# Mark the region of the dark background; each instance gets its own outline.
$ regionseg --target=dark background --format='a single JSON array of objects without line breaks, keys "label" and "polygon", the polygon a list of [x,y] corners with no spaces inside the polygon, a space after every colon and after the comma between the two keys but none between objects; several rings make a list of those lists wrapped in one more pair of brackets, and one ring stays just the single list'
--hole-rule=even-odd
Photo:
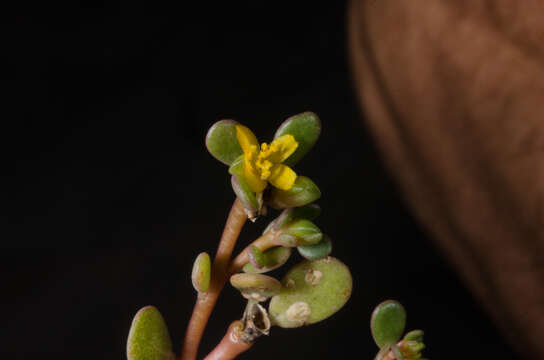
[{"label": "dark background", "polygon": [[[141,306],[155,304],[166,318],[177,353],[196,296],[189,280],[193,259],[201,251],[214,252],[233,198],[226,167],[213,159],[204,148],[204,136],[211,123],[223,118],[234,118],[250,127],[265,142],[286,117],[308,110],[316,112],[323,121],[323,134],[317,145],[297,168],[297,172],[311,177],[322,188],[322,215],[316,223],[334,239],[333,254],[350,266],[354,279],[354,292],[348,304],[331,319],[302,329],[273,329],[270,338],[262,338],[243,358],[372,358],[377,350],[367,327],[373,306],[387,298],[399,299],[408,309],[408,327],[426,330],[427,357],[434,359],[486,358],[509,359],[514,357],[485,314],[408,212],[375,150],[354,97],[347,60],[344,1],[331,4],[266,5],[247,3],[237,7],[210,3],[186,10],[180,2],[162,4],[138,0],[119,2],[73,2],[34,5],[15,13],[10,27],[7,56],[17,80],[8,97],[0,132],[2,148],[1,218],[2,316],[0,353],[7,358],[125,359],[125,343],[132,317]],[[201,348],[203,356],[220,340],[229,322],[241,316],[244,304],[240,295],[227,286],[209,324]],[[269,219],[246,225],[237,250],[256,237]]]}]

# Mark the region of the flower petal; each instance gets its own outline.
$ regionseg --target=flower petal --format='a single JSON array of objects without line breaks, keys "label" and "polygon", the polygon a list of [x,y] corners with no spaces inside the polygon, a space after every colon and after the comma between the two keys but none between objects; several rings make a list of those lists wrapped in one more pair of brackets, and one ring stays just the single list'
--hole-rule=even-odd
[{"label": "flower petal", "polygon": [[281,164],[277,164],[271,168],[271,173],[268,179],[269,182],[275,187],[282,190],[289,190],[292,188],[295,181],[297,177],[296,173],[290,168],[288,166]]},{"label": "flower petal", "polygon": [[287,134],[273,140],[273,141],[270,145],[271,148],[275,150],[276,154],[274,154],[274,162],[279,163],[283,162],[286,159],[297,149],[298,143],[292,135]]},{"label": "flower petal", "polygon": [[256,137],[250,129],[243,125],[237,124],[236,127],[236,136],[239,143],[244,153],[248,153],[252,151],[252,146],[256,146],[257,150],[259,147],[259,145]]},{"label": "flower petal", "polygon": [[252,191],[256,193],[262,192],[267,186],[267,182],[261,179],[256,170],[253,166],[252,162],[247,160],[247,157],[244,162],[244,177]]}]

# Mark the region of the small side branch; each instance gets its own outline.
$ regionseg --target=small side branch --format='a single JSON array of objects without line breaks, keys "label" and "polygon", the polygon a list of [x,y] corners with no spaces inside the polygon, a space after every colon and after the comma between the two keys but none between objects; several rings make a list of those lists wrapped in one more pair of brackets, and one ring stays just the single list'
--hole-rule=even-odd
[{"label": "small side branch", "polygon": [[275,234],[272,230],[257,239],[252,243],[245,248],[235,257],[230,266],[229,273],[233,274],[239,272],[245,264],[249,263],[248,251],[251,246],[256,246],[260,250],[264,252],[265,251],[272,247],[277,246],[275,242]]}]

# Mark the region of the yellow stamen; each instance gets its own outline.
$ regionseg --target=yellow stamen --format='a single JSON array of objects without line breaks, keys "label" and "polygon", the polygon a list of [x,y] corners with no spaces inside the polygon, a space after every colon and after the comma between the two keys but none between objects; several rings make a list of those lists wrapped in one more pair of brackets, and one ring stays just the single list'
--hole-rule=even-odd
[{"label": "yellow stamen", "polygon": [[275,187],[285,190],[291,189],[296,178],[296,173],[286,165],[280,164],[286,159],[296,150],[298,144],[292,135],[285,135],[276,139],[270,144],[262,143],[260,147],[254,134],[247,127],[240,125],[236,125],[236,132],[237,138],[244,153],[244,174],[249,185],[254,192],[262,192],[266,186],[267,180]]}]

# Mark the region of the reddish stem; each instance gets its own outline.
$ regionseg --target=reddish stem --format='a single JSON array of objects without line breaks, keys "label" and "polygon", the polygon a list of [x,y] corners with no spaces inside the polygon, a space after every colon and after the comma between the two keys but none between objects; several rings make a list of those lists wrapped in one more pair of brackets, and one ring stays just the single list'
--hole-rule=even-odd
[{"label": "reddish stem", "polygon": [[206,293],[200,293],[195,304],[191,318],[187,327],[181,354],[181,360],[195,360],[197,355],[199,344],[205,329],[206,325],[215,305],[219,295],[229,275],[228,268],[231,255],[236,242],[247,217],[240,199],[236,198],[228,217],[218,248],[212,267],[212,272],[211,281],[209,289]]},{"label": "reddish stem", "polygon": [[248,350],[252,345],[244,342],[240,340],[240,334],[242,333],[244,326],[242,322],[238,320],[233,322],[229,327],[225,335],[219,344],[215,348],[204,360],[230,360],[236,358],[239,354],[244,352]]}]

